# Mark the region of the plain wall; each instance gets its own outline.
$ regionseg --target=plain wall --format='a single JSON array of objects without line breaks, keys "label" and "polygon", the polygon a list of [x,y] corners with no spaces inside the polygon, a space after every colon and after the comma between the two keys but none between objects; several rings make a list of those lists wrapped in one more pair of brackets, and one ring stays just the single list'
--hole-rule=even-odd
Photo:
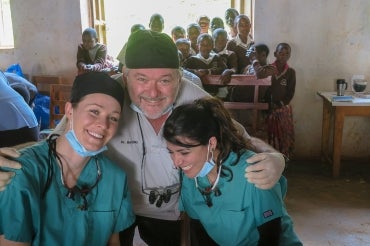
[{"label": "plain wall", "polygon": [[[288,42],[292,48],[291,58],[288,63],[296,70],[297,85],[295,95],[292,102],[296,136],[296,144],[295,157],[300,158],[305,157],[309,158],[318,157],[320,153],[321,143],[322,99],[316,95],[316,91],[334,91],[336,78],[345,78],[348,82],[353,74],[363,74],[370,81],[370,1],[366,0],[324,0],[281,0],[277,1],[263,0],[255,1],[254,37],[256,42],[265,42],[270,48],[269,60],[274,61],[273,52],[278,42]],[[344,157],[361,158],[368,157],[370,152],[370,118],[362,117],[347,117],[345,121],[343,138],[342,153]]]},{"label": "plain wall", "polygon": [[37,74],[58,75],[62,76],[65,82],[71,83],[77,72],[76,64],[76,56],[78,43],[81,42],[81,26],[80,1],[70,1],[50,0],[46,1],[34,0],[10,0],[12,17],[15,48],[11,50],[0,50],[0,68],[3,70],[14,63],[20,63],[23,72],[31,76]]},{"label": "plain wall", "polygon": [[[344,78],[348,81],[353,74],[364,74],[370,81],[370,23],[369,19],[370,7],[370,0],[325,0],[281,0],[277,1],[265,0],[259,0],[255,2],[254,37],[257,42],[263,42],[269,45],[271,52],[268,59],[273,60],[273,51],[278,42],[288,42],[292,48],[292,55],[289,63],[296,70],[297,78],[296,92],[292,102],[294,116],[296,136],[295,158],[319,158],[321,143],[322,100],[316,95],[317,91],[333,91],[336,78]],[[61,75],[66,82],[71,82],[76,74],[75,66],[77,46],[81,39],[82,27],[87,20],[81,21],[80,1],[40,0],[12,0],[11,5],[15,44],[15,50],[0,50],[0,68],[3,70],[13,63],[20,63],[24,72],[30,75],[37,74],[50,74]],[[345,120],[343,140],[343,153],[344,157],[358,158],[369,157],[370,142],[370,118],[352,117]],[[82,1],[84,7],[86,1]]]}]

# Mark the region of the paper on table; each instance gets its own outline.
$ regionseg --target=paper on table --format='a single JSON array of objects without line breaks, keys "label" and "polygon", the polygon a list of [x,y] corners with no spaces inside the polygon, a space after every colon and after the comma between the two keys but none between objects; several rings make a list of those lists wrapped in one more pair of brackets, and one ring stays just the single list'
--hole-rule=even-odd
[{"label": "paper on table", "polygon": [[333,96],[332,99],[332,101],[336,101],[341,102],[351,101],[353,100],[353,96]]},{"label": "paper on table", "polygon": [[353,97],[355,98],[351,101],[354,103],[370,103],[370,98],[365,98]]}]

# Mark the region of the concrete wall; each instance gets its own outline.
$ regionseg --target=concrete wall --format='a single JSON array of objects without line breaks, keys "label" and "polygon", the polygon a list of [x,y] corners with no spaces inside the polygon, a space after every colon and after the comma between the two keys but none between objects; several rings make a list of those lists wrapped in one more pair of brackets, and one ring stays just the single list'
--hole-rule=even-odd
[{"label": "concrete wall", "polygon": [[[348,80],[354,74],[364,74],[370,81],[370,23],[369,19],[370,5],[369,0],[310,0],[281,0],[277,1],[265,0],[259,0],[254,2],[256,8],[254,21],[255,27],[254,37],[257,42],[266,42],[272,51],[278,42],[289,42],[292,47],[292,56],[289,64],[297,70],[297,87],[293,103],[296,134],[296,157],[319,158],[321,139],[322,101],[315,93],[319,90],[334,90],[334,83],[337,78],[344,78]],[[0,68],[4,69],[13,63],[19,62],[26,74],[55,74],[63,76],[66,81],[71,82],[76,74],[75,61],[77,45],[81,40],[82,25],[87,21],[81,22],[80,1],[56,0],[43,1],[39,0],[12,0],[11,3],[15,41],[15,50],[0,50]],[[369,155],[370,143],[370,118],[353,117],[345,120],[343,154],[349,157],[363,157]],[[268,57],[273,61],[273,54]]]},{"label": "concrete wall", "polygon": [[12,50],[0,50],[0,69],[5,69],[10,65],[14,63],[20,63],[24,72],[31,76],[35,74],[40,74],[61,75],[66,82],[72,82],[77,70],[75,64],[76,60],[77,46],[81,39],[81,26],[80,1],[70,1],[50,0],[46,1],[34,0],[22,1],[24,0],[11,0],[11,6],[15,48]]},{"label": "concrete wall", "polygon": [[[289,42],[292,47],[292,54],[289,62],[292,67],[296,69],[297,82],[295,96],[292,102],[293,106],[296,135],[296,149],[295,153],[297,157],[319,157],[321,142],[322,99],[315,95],[317,91],[333,91],[336,78],[344,78],[349,81],[353,74],[363,74],[370,81],[370,2],[366,0],[324,0],[281,0],[277,1],[259,0],[255,2],[255,17],[254,21],[255,29],[254,37],[257,42],[264,42],[270,47],[271,53],[268,59],[273,60],[273,51],[279,42]],[[343,140],[343,155],[350,157],[362,157],[369,156],[370,144],[370,118],[352,117],[345,120]]]}]

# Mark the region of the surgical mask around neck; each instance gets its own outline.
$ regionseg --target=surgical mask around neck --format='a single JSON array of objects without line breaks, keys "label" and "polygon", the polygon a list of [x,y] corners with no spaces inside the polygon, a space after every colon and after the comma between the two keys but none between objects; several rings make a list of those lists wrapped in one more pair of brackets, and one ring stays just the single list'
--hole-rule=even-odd
[{"label": "surgical mask around neck", "polygon": [[73,129],[73,119],[71,119],[71,122],[70,129],[65,135],[66,138],[75,152],[77,152],[80,156],[85,157],[89,157],[94,156],[106,150],[107,150],[107,146],[105,144],[101,149],[94,151],[90,151],[85,148],[79,141]]},{"label": "surgical mask around neck", "polygon": [[[131,109],[137,113],[147,116],[138,106],[133,103],[131,103],[130,106]],[[171,106],[167,108],[164,112],[160,113],[162,114],[158,116],[158,118],[166,114],[172,110],[173,109],[173,105],[171,105]]]},{"label": "surgical mask around neck", "polygon": [[213,160],[213,151],[211,151],[211,158],[209,159],[210,144],[209,146],[208,144],[207,159],[202,168],[196,176],[197,177],[205,177],[213,168],[216,165],[214,161]]}]

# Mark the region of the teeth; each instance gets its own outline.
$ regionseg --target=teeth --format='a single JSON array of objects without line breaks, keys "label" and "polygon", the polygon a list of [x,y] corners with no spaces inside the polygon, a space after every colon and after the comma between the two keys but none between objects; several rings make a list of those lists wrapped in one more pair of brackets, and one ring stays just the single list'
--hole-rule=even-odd
[{"label": "teeth", "polygon": [[89,134],[97,138],[101,138],[99,139],[103,138],[103,135],[97,134],[98,133],[88,132]]},{"label": "teeth", "polygon": [[187,165],[189,166],[181,167],[181,169],[185,171],[190,169],[192,166],[193,165]]}]

